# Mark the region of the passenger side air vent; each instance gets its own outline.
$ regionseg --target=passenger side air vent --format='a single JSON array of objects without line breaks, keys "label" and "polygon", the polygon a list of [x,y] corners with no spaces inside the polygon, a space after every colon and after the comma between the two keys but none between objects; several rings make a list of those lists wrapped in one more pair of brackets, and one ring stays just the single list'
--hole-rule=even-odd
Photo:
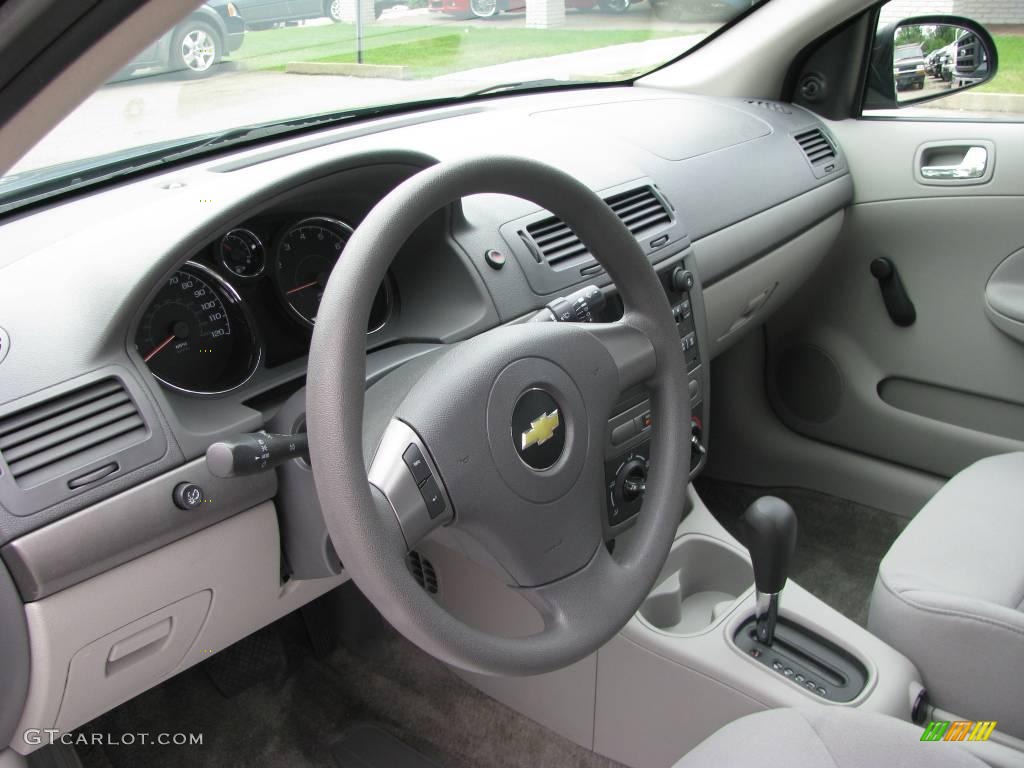
[{"label": "passenger side air vent", "polygon": [[[538,262],[543,261],[555,269],[565,269],[592,259],[591,254],[573,231],[558,217],[550,216],[528,225],[520,234]],[[650,185],[640,187],[615,194],[605,200],[631,233],[638,238],[655,229],[672,223],[673,218],[665,203]]]},{"label": "passenger side air vent", "polygon": [[836,151],[831,142],[820,128],[815,128],[804,132],[796,134],[795,138],[812,166],[817,166],[836,159]]},{"label": "passenger side air vent", "polygon": [[146,440],[149,431],[134,401],[118,378],[108,377],[12,413],[0,419],[0,455],[19,487],[31,488],[79,469]]},{"label": "passenger side air vent", "polygon": [[439,584],[437,574],[431,562],[416,551],[411,551],[407,557],[407,562],[410,570],[414,578],[421,587],[431,594],[438,594]]}]

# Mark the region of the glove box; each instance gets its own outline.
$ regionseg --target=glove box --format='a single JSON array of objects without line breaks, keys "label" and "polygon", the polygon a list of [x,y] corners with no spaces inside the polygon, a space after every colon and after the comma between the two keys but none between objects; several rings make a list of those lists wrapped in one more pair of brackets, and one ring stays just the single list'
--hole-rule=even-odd
[{"label": "glove box", "polygon": [[72,728],[97,716],[111,707],[124,701],[175,671],[197,638],[209,611],[212,595],[211,590],[203,590],[130,623],[90,643],[75,653],[71,660],[65,693],[56,723],[58,729]]}]

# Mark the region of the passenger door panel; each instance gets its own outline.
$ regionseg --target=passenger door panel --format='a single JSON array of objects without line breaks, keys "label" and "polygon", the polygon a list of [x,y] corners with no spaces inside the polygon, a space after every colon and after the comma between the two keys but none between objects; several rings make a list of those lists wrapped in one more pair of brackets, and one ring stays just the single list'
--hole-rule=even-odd
[{"label": "passenger door panel", "polygon": [[[1024,142],[1020,142],[1020,126],[1013,123],[867,119],[836,122],[829,125],[846,153],[854,177],[855,199],[835,248],[802,294],[769,323],[767,382],[772,405],[787,426],[804,435],[941,476],[949,476],[983,456],[1024,448]],[[902,328],[891,320],[870,264],[881,256],[894,263],[916,310],[916,322]],[[959,183],[934,184],[921,175],[922,159],[950,157],[954,166],[974,146],[987,148],[986,180],[975,177]]]}]

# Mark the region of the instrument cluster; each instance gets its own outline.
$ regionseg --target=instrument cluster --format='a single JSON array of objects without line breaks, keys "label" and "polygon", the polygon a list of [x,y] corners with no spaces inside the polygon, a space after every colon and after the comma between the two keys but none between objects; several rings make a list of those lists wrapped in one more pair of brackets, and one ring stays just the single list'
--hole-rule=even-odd
[{"label": "instrument cluster", "polygon": [[[170,276],[144,310],[134,340],[137,351],[154,376],[166,387],[190,394],[207,395],[225,394],[245,384],[261,365],[273,367],[305,355],[328,278],[342,254],[353,230],[347,222],[323,214],[298,218],[264,217],[228,231]],[[368,323],[369,335],[382,330],[390,318],[396,301],[390,277],[379,288]]]}]

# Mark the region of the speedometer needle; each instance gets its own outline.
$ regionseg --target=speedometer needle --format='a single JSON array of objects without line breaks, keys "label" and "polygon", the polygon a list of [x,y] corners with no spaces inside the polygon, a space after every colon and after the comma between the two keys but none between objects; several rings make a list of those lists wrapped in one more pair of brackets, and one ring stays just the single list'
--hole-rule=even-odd
[{"label": "speedometer needle", "polygon": [[314,280],[307,283],[298,286],[293,288],[286,291],[286,295],[290,295],[301,291],[319,284],[319,280]]},{"label": "speedometer needle", "polygon": [[144,357],[144,362],[148,362],[168,345],[177,338],[176,334],[172,333],[156,347]]}]

